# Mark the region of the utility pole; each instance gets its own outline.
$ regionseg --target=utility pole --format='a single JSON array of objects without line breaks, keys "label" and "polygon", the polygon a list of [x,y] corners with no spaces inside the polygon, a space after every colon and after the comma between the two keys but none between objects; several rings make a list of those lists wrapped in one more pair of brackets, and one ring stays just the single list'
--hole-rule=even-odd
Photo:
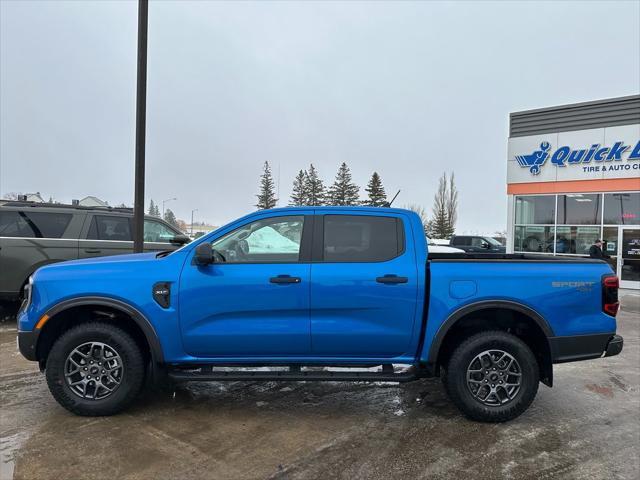
[{"label": "utility pole", "polygon": [[198,209],[193,209],[191,212],[191,235],[193,238],[193,228],[194,216],[194,212],[198,211]]},{"label": "utility pole", "polygon": [[144,243],[144,207],[145,173],[145,147],[146,113],[147,61],[148,4],[148,0],[138,0],[138,33],[137,56],[137,78],[136,111],[135,158],[135,177],[133,234],[134,242],[134,252],[139,253],[143,251]]},{"label": "utility pole", "polygon": [[170,201],[174,201],[178,199],[174,197],[174,198],[167,199],[162,201],[162,219],[164,219],[165,207],[165,203],[169,202]]}]

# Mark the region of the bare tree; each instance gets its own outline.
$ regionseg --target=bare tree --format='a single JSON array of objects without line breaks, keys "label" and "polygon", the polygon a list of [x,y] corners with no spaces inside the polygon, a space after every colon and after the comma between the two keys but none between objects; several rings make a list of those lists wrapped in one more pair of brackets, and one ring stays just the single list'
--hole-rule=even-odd
[{"label": "bare tree", "polygon": [[[455,231],[455,225],[457,221],[458,193],[455,183],[454,173],[452,171],[449,181],[449,187],[447,199],[447,212],[448,218],[449,228],[452,236]],[[444,177],[446,181],[446,173]]]},{"label": "bare tree", "polygon": [[448,239],[455,233],[455,225],[457,218],[457,209],[458,193],[456,188],[453,173],[448,181],[447,174],[443,173],[439,180],[438,189],[434,197],[434,203],[432,209],[433,217],[428,226],[429,233],[432,238],[437,238]]},{"label": "bare tree", "polygon": [[403,207],[414,212],[419,216],[422,223],[425,234],[426,235],[427,233],[429,222],[427,213],[425,208],[418,204],[409,204]]}]

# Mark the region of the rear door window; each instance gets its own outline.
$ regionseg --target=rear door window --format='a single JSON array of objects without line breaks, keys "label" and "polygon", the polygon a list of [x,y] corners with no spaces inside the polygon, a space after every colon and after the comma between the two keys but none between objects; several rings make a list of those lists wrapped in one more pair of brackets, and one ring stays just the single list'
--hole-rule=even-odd
[{"label": "rear door window", "polygon": [[129,217],[110,216],[94,215],[87,237],[88,239],[97,240],[126,241],[132,241],[130,222]]},{"label": "rear door window", "polygon": [[61,238],[70,222],[72,217],[71,213],[39,212],[9,211],[0,211],[0,236],[11,237],[34,238]]},{"label": "rear door window", "polygon": [[404,250],[404,233],[402,221],[394,217],[354,215],[325,215],[324,220],[324,231],[323,254],[324,262],[380,262],[390,260],[400,255]]},{"label": "rear door window", "polygon": [[458,236],[457,235],[452,243],[453,245],[468,246],[471,244],[470,239],[470,237]]}]

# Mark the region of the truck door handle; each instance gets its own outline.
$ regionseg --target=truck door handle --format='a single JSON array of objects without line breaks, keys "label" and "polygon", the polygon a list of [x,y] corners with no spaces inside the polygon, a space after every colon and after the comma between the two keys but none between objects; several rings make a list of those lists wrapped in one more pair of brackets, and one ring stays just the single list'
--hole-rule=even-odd
[{"label": "truck door handle", "polygon": [[269,281],[272,283],[279,284],[287,284],[298,283],[302,282],[300,277],[294,277],[287,275],[277,275],[279,276],[271,277]]},{"label": "truck door handle", "polygon": [[386,284],[396,284],[405,283],[409,282],[407,277],[403,277],[392,274],[388,274],[381,277],[376,277],[376,282]]},{"label": "truck door handle", "polygon": [[96,249],[84,249],[85,253],[100,253],[101,251],[102,250]]}]

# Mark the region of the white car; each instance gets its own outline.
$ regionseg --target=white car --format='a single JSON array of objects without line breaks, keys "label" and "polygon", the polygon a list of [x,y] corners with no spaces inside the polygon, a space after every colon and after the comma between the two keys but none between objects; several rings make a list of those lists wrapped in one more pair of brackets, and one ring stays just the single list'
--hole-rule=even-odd
[{"label": "white car", "polygon": [[428,253],[465,253],[465,251],[464,250],[452,247],[440,245],[429,243],[428,246]]}]

